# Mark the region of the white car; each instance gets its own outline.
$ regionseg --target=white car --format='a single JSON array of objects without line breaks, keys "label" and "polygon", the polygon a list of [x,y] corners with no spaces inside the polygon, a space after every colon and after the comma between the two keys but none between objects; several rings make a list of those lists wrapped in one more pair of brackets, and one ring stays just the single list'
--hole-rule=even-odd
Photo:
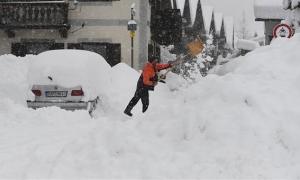
[{"label": "white car", "polygon": [[70,110],[86,110],[91,113],[96,107],[96,106],[99,101],[99,94],[102,92],[103,86],[108,85],[109,81],[106,77],[111,68],[103,57],[93,52],[81,50],[50,50],[42,53],[36,56],[29,65],[28,72],[29,91],[27,101],[27,106],[34,109],[38,108],[52,106],[57,106],[63,109]]}]

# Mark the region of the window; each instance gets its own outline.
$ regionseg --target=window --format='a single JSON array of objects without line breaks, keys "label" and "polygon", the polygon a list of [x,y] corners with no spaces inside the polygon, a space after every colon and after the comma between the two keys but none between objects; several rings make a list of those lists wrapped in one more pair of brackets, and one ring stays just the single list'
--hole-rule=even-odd
[{"label": "window", "polygon": [[91,51],[99,54],[107,61],[110,66],[113,66],[121,62],[121,44],[110,43],[92,42],[82,42],[80,43],[68,43],[68,49],[81,49]]},{"label": "window", "polygon": [[22,57],[26,55],[27,54],[32,54],[36,55],[42,52],[49,50],[60,49],[64,49],[64,43],[60,43],[44,42],[24,42],[20,43],[12,43],[11,52],[11,54]]}]

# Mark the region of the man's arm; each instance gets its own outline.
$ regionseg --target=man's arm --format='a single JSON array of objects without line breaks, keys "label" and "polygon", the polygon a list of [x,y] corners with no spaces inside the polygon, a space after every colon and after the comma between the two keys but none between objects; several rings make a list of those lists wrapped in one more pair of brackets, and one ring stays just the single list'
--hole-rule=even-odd
[{"label": "man's arm", "polygon": [[159,70],[167,69],[168,68],[173,66],[170,64],[156,64],[156,69]]},{"label": "man's arm", "polygon": [[177,66],[180,62],[177,61],[173,63],[171,62],[170,62],[167,64],[157,64],[156,67],[157,70],[161,70],[173,67],[173,66]]}]

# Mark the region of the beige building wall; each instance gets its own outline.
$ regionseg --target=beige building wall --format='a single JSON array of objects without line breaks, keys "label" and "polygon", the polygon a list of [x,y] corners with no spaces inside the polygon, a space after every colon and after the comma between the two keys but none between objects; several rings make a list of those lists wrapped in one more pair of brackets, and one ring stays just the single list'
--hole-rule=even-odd
[{"label": "beige building wall", "polygon": [[[129,66],[131,63],[131,38],[128,30],[127,29],[127,23],[131,18],[131,5],[135,3],[136,14],[134,17],[134,21],[139,21],[139,0],[127,0],[125,1],[113,1],[108,3],[98,2],[81,2],[77,5],[77,9],[69,11],[69,19],[72,26],[68,32],[68,42],[76,43],[84,41],[87,42],[100,42],[121,43],[121,62],[127,63]],[[139,26],[134,36],[134,51],[137,51],[139,44]],[[138,60],[139,56],[138,52],[134,52],[134,60]],[[82,23],[86,22],[85,27],[80,30],[75,31],[80,28]],[[134,61],[134,67],[138,67],[138,61]]]},{"label": "beige building wall", "polygon": [[[11,51],[11,42],[19,42],[23,39],[50,39],[55,40],[56,43],[65,43],[65,48],[67,48],[67,43],[94,42],[98,42],[121,43],[121,61],[131,66],[131,40],[130,33],[127,29],[127,24],[131,19],[131,6],[134,2],[136,11],[134,19],[137,23],[137,30],[135,34],[133,47],[134,51],[134,69],[140,69],[147,60],[148,49],[147,48],[150,37],[150,29],[149,25],[150,19],[150,8],[148,0],[119,0],[121,1],[101,2],[81,2],[79,1],[76,10],[72,0],[69,3],[69,7],[75,10],[69,10],[68,16],[70,27],[67,38],[62,38],[57,30],[33,30],[29,29],[15,30],[16,38],[8,38],[6,33],[2,30],[0,30],[0,36],[1,40],[0,45],[0,54],[9,54]],[[82,23],[85,23],[83,29],[82,27]]]}]

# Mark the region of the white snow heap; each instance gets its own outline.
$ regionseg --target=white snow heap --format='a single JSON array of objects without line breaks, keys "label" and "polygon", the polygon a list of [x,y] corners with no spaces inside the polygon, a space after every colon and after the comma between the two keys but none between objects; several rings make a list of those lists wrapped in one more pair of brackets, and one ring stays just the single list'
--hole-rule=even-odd
[{"label": "white snow heap", "polygon": [[[128,117],[123,114],[124,109],[136,90],[136,83],[140,75],[137,71],[123,63],[114,66],[106,77],[96,77],[100,82],[106,79],[112,79],[109,92],[101,96],[101,102],[95,111],[97,115],[92,119],[86,111],[68,111],[55,107],[43,108],[34,110],[16,103],[9,97],[2,96],[25,81],[28,57],[0,56],[0,82],[5,84],[0,84],[0,163],[0,178],[6,179],[194,179],[300,179],[300,167],[300,113],[299,109],[300,99],[300,60],[300,34],[296,34],[291,38],[275,38],[270,45],[258,48],[247,55],[232,59],[218,70],[224,75],[209,74],[205,77],[198,76],[198,81],[188,86],[180,86],[179,91],[171,92],[164,83],[159,83],[154,91],[150,91],[150,106],[146,113],[141,113],[142,107],[140,101],[133,110],[134,117]],[[177,74],[169,73],[165,83],[169,84],[170,80],[176,84],[182,80]],[[25,91],[10,94],[19,99]]]},{"label": "white snow heap", "polygon": [[251,40],[242,39],[238,39],[236,43],[237,48],[239,49],[248,50],[246,51],[251,51],[255,50],[255,49],[260,47],[259,43]]},{"label": "white snow heap", "polygon": [[260,35],[256,37],[250,39],[248,40],[254,41],[260,43],[264,43],[265,41],[265,35],[263,34],[264,35]]}]

